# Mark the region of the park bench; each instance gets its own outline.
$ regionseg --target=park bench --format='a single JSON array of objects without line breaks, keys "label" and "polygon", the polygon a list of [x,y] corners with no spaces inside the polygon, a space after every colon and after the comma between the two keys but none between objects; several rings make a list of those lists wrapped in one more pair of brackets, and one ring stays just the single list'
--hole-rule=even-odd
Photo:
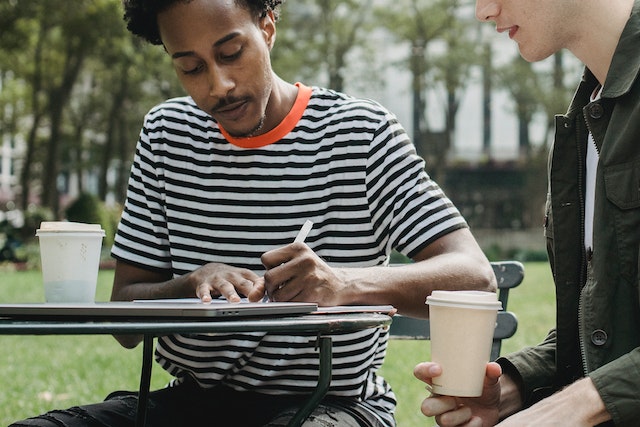
[{"label": "park bench", "polygon": [[[502,305],[502,310],[498,312],[491,353],[491,360],[497,359],[500,355],[502,340],[512,337],[516,332],[518,323],[516,315],[514,313],[507,311],[508,298],[510,289],[518,286],[522,281],[524,277],[524,266],[518,261],[491,262],[497,280],[498,290],[498,298]],[[411,339],[430,340],[429,319],[421,319],[398,315],[394,315],[390,330],[390,337],[393,339]]]}]

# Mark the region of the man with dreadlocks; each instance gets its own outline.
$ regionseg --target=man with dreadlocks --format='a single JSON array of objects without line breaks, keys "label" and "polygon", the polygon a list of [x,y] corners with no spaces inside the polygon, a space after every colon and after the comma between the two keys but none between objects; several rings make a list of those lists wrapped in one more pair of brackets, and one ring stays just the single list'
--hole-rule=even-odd
[{"label": "man with dreadlocks", "polygon": [[[397,119],[379,104],[321,88],[283,82],[271,68],[270,53],[275,41],[279,1],[219,0],[127,0],[124,4],[129,31],[164,47],[188,96],[168,100],[148,112],[140,135],[128,186],[127,198],[111,255],[117,260],[112,301],[197,297],[205,303],[220,297],[232,302],[262,300],[314,302],[321,306],[375,304],[390,304],[405,314],[426,318],[425,298],[435,289],[495,289],[495,276],[457,209],[424,171],[424,165]],[[315,387],[319,370],[315,336],[265,333],[171,335],[157,339],[156,359],[175,379],[170,386],[150,393],[147,424],[153,426],[284,426]],[[394,426],[395,398],[388,384],[376,373],[384,358],[388,333],[380,328],[333,335],[333,375],[327,395],[303,426]],[[51,412],[15,425],[68,426],[132,426],[137,402],[136,393],[116,392],[100,403]],[[392,269],[387,266],[393,248],[416,262]],[[307,218],[315,224],[305,243],[292,241]],[[125,348],[137,346],[141,337],[116,337]]]}]

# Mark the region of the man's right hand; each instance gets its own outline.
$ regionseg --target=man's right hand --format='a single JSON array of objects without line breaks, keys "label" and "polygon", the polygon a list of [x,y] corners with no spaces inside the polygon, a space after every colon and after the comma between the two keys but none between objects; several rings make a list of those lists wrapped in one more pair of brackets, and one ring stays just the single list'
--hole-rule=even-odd
[{"label": "man's right hand", "polygon": [[[421,410],[424,415],[434,417],[439,426],[444,427],[454,426],[481,427],[493,426],[498,423],[499,419],[500,387],[499,380],[502,373],[500,365],[491,361],[487,366],[482,397],[466,398],[438,395],[433,394],[423,400]],[[432,378],[439,376],[442,372],[440,365],[432,362],[424,362],[417,365],[414,369],[414,376],[428,384],[432,384]]]}]

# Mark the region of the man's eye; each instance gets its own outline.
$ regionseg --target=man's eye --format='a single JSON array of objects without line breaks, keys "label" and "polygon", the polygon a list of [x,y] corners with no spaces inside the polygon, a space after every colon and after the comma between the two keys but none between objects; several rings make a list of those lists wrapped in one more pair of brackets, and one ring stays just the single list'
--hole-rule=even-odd
[{"label": "man's eye", "polygon": [[231,54],[227,55],[225,54],[221,54],[220,58],[226,61],[232,61],[239,58],[240,57],[242,53],[242,49],[240,49],[235,52]]},{"label": "man's eye", "polygon": [[200,65],[197,66],[192,68],[187,69],[181,68],[182,73],[186,75],[191,75],[196,74],[202,70],[202,66]]}]

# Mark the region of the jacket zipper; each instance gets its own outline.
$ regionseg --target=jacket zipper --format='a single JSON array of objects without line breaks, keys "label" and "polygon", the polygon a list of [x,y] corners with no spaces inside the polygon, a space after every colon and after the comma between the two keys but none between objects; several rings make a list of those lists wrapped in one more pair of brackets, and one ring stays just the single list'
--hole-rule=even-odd
[{"label": "jacket zipper", "polygon": [[583,247],[581,259],[581,267],[579,279],[579,284],[580,288],[578,306],[578,327],[579,325],[578,335],[584,374],[585,376],[589,373],[586,349],[586,345],[583,333],[585,330],[583,311],[582,294],[586,280],[586,273],[585,275],[587,261],[584,246],[585,214],[584,186],[583,186],[585,159],[582,154],[582,149],[580,145],[581,141],[588,143],[588,123],[583,110],[580,113],[585,125],[584,131],[580,126],[576,126],[576,139],[578,163],[578,178],[579,200],[581,216],[581,234],[580,245]]}]

